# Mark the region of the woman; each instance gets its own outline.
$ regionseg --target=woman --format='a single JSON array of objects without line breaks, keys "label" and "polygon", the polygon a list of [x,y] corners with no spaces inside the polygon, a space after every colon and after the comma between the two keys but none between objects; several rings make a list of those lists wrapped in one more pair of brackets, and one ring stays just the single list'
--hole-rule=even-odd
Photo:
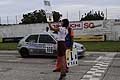
[{"label": "woman", "polygon": [[50,23],[49,24],[50,29],[54,31],[57,31],[58,33],[57,42],[58,40],[58,54],[57,52],[58,56],[58,58],[59,56],[61,60],[61,64],[59,65],[61,65],[60,72],[61,72],[60,79],[58,80],[62,80],[62,77],[63,79],[66,75],[66,71],[67,69],[66,64],[66,60],[65,55],[66,49],[65,38],[68,33],[68,29],[69,23],[68,19],[63,19],[61,23],[61,27],[57,27],[57,28],[52,27]]}]

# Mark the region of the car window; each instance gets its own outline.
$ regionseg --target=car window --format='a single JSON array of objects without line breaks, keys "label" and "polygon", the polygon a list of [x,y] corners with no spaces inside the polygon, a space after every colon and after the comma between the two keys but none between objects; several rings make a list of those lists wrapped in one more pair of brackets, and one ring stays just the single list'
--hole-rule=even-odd
[{"label": "car window", "polygon": [[39,43],[54,43],[55,42],[53,38],[49,35],[40,35],[39,39]]},{"label": "car window", "polygon": [[38,35],[31,35],[24,41],[29,42],[37,43],[38,37]]}]

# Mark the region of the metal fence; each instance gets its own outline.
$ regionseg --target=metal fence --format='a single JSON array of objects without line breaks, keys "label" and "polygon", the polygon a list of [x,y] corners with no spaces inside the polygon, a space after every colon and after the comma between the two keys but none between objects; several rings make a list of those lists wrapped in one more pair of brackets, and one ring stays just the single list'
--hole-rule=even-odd
[{"label": "metal fence", "polygon": [[70,20],[78,21],[79,20],[83,17],[85,16],[85,14],[91,11],[93,13],[98,12],[99,11],[104,13],[104,19],[120,19],[120,8],[104,8],[102,9],[96,8],[92,9],[83,9],[75,10],[75,9],[71,11],[71,10],[66,11],[66,13],[64,13],[64,16],[68,18]]},{"label": "metal fence", "polygon": [[0,16],[0,24],[17,24],[21,23],[22,15],[18,15],[14,16]]},{"label": "metal fence", "polygon": [[[106,8],[100,9],[102,8],[96,8],[92,9],[86,8],[87,9],[83,8],[82,9],[76,8],[78,9],[67,9],[63,11],[59,11],[63,16],[63,18],[67,18],[71,21],[78,21],[86,14],[84,13],[89,13],[87,12],[92,11],[93,14],[95,11],[99,12],[97,11],[102,11],[104,14],[104,18],[107,19],[120,19],[120,8]],[[0,16],[0,24],[19,24],[20,23],[22,18],[24,18],[22,16],[23,14],[19,15],[11,16]]]}]

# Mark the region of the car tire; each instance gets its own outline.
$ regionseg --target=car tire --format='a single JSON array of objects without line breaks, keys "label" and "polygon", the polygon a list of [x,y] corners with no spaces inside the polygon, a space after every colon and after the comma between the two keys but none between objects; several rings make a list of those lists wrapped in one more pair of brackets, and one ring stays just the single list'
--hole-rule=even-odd
[{"label": "car tire", "polygon": [[25,58],[29,57],[29,52],[26,48],[22,48],[20,51],[20,53],[21,57]]}]

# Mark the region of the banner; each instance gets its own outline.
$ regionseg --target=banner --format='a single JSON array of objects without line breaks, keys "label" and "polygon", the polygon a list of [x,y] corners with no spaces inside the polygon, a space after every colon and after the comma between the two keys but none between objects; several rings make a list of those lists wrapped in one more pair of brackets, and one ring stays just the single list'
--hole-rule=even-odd
[{"label": "banner", "polygon": [[74,37],[74,41],[105,41],[105,39],[104,35],[80,35],[79,37],[75,38]]},{"label": "banner", "polygon": [[[82,22],[78,22],[80,21],[76,22],[78,21],[74,22],[70,22],[69,25],[72,29],[77,30],[83,30]],[[52,26],[56,27],[60,27],[61,25],[61,23],[52,23]]]},{"label": "banner", "polygon": [[72,51],[69,49],[66,50],[66,57],[67,67],[72,67],[78,65],[78,60],[77,49],[75,48],[73,48]]},{"label": "banner", "polygon": [[[80,31],[88,30],[101,29],[103,28],[103,21],[81,21],[83,22],[77,21],[74,21],[70,22],[69,26],[73,28],[75,30],[82,30]],[[57,24],[59,23],[53,23],[52,25],[56,27],[57,26],[62,26]]]}]

